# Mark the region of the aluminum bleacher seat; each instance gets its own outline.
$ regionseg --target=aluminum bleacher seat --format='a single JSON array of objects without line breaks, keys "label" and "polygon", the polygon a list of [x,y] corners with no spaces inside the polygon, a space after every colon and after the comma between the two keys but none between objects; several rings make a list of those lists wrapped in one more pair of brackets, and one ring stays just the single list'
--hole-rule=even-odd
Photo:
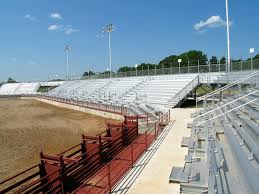
[{"label": "aluminum bleacher seat", "polygon": [[39,83],[8,83],[3,85],[2,85],[0,89],[0,95],[11,95],[32,94],[36,94],[37,90],[39,89],[40,85]]}]

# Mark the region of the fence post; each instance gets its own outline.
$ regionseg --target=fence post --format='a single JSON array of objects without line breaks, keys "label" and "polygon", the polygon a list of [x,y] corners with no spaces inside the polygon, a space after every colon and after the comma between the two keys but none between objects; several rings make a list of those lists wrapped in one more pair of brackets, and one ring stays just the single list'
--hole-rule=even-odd
[{"label": "fence post", "polygon": [[132,142],[131,147],[131,167],[133,168],[134,161],[133,154],[133,146],[134,144]]},{"label": "fence post", "polygon": [[157,139],[157,131],[156,122],[155,125],[155,139]]},{"label": "fence post", "polygon": [[251,56],[251,70],[253,70],[253,58]]},{"label": "fence post", "polygon": [[145,140],[146,152],[147,150],[148,145],[146,144],[148,144],[147,141],[147,132],[146,130],[145,136]]},{"label": "fence post", "polygon": [[188,61],[188,74],[189,72],[190,61]]},{"label": "fence post", "polygon": [[147,117],[146,123],[148,127],[148,114],[147,112],[146,119]]},{"label": "fence post", "polygon": [[199,61],[198,59],[198,61],[198,74],[200,71],[199,64],[200,66]]},{"label": "fence post", "polygon": [[111,179],[110,168],[110,164],[109,162],[107,166],[108,168],[108,183],[109,189],[109,193],[111,193]]}]

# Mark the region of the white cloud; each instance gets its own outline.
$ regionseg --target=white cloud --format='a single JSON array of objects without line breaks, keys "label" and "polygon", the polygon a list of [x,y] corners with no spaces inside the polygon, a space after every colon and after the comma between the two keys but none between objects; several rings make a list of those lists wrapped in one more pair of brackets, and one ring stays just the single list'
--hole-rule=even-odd
[{"label": "white cloud", "polygon": [[50,18],[55,19],[59,19],[59,20],[63,19],[62,15],[60,13],[54,12],[56,13],[51,13],[49,16]]},{"label": "white cloud", "polygon": [[33,22],[38,22],[39,21],[36,17],[29,14],[26,14],[24,17],[25,20]]},{"label": "white cloud", "polygon": [[66,35],[70,35],[71,34],[79,31],[80,30],[76,29],[69,25],[66,25],[64,28],[64,32]]},{"label": "white cloud", "polygon": [[54,24],[52,26],[51,24],[48,28],[49,31],[61,31],[65,33],[66,35],[70,35],[71,34],[79,31],[78,29],[74,28],[70,25],[64,25],[66,26]]},{"label": "white cloud", "polygon": [[[200,22],[195,24],[194,27],[195,30],[200,32],[206,30],[208,28],[217,28],[226,26],[226,21],[224,20],[219,16],[213,16],[209,17],[206,21],[200,21]],[[230,22],[230,26],[232,23],[233,22]]]},{"label": "white cloud", "polygon": [[62,25],[58,25],[54,24],[52,26],[51,24],[48,28],[49,31],[58,31],[62,30],[63,26]]}]

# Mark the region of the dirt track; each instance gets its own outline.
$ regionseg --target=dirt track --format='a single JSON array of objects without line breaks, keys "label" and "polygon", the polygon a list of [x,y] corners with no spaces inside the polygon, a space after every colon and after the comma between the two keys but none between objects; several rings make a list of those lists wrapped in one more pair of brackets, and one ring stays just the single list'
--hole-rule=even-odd
[{"label": "dirt track", "polygon": [[67,109],[60,108],[33,100],[0,100],[0,181],[15,174],[28,167],[39,162],[39,153],[42,149],[44,153],[52,154],[56,154],[74,145],[78,144],[81,140],[81,134],[84,133],[89,135],[93,135],[105,129],[105,118],[100,117]]}]

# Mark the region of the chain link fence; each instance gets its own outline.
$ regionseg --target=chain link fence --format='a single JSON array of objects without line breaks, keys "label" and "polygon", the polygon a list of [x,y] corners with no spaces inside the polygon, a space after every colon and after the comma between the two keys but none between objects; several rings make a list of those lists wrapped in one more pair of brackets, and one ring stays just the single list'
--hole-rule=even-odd
[{"label": "chain link fence", "polygon": [[[147,67],[143,68],[143,66],[138,68],[132,68],[128,71],[122,72],[112,72],[110,77],[110,72],[100,73],[96,73],[93,75],[84,76],[80,75],[63,76],[57,75],[53,76],[49,76],[48,80],[69,80],[92,79],[99,79],[108,78],[113,77],[111,78],[130,77],[142,76],[163,75],[179,74],[196,73],[201,73],[222,72],[226,72],[226,64],[211,64],[199,63],[199,61],[193,61],[181,64],[177,67],[174,66],[170,67],[172,64],[168,65],[156,65],[158,66],[151,65]],[[259,60],[254,60],[253,59],[249,60],[236,62],[232,62],[230,66],[230,71],[233,72],[238,71],[255,70],[259,70]]]}]

